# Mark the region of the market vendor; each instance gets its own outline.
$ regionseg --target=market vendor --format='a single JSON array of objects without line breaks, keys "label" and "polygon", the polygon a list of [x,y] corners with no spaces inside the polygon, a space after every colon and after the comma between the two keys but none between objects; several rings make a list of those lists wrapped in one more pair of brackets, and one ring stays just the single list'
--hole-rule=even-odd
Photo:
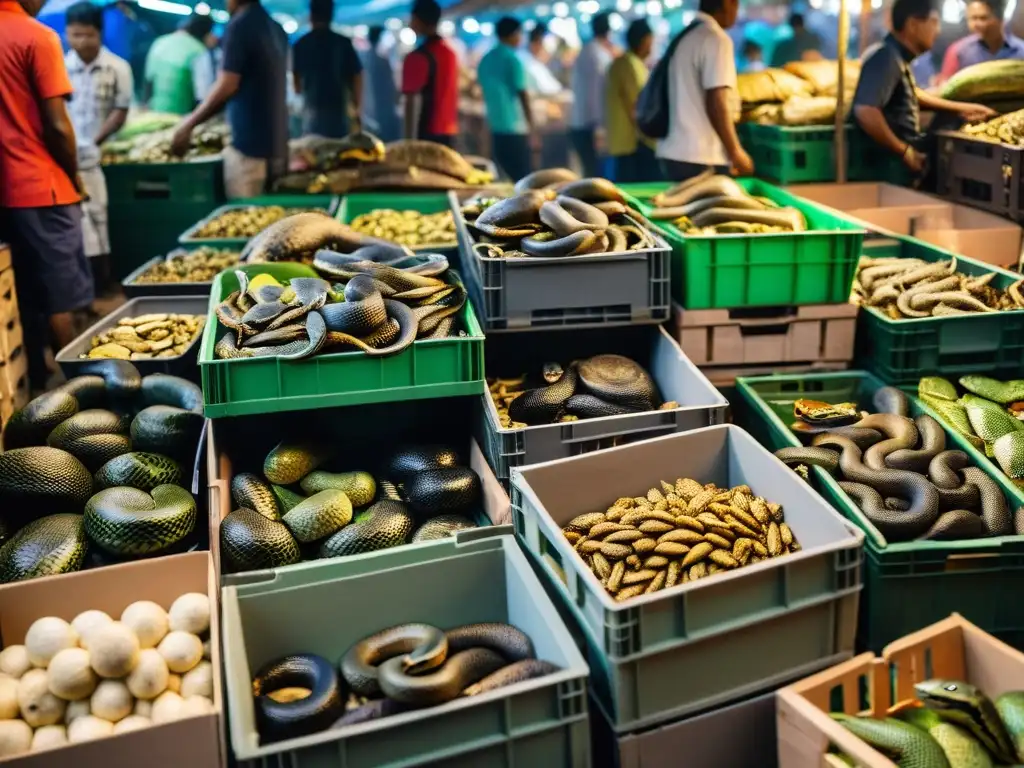
[{"label": "market vendor", "polygon": [[77,140],[79,172],[88,198],[82,203],[83,215],[82,220],[85,252],[90,261],[96,292],[100,292],[109,272],[108,258],[110,251],[107,222],[107,190],[103,171],[100,165],[101,154],[100,145],[124,125],[133,94],[132,74],[128,62],[112,53],[102,43],[103,9],[90,2],[78,2],[66,11],[66,38],[71,49],[66,56],[65,63],[74,90],[69,109]]},{"label": "market vendor", "polygon": [[93,298],[93,287],[83,246],[76,138],[66,104],[73,91],[66,72],[61,42],[56,33],[34,19],[44,0],[0,0],[0,201],[0,240],[10,245],[26,347],[31,390],[44,390],[47,378],[45,347],[48,340],[59,349],[75,339],[73,312],[89,305]]},{"label": "market vendor", "polygon": [[227,0],[231,17],[223,41],[224,56],[222,68],[211,91],[197,108],[180,123],[173,136],[172,151],[183,157],[189,147],[193,130],[227,107],[227,118],[233,142],[223,150],[225,190],[231,199],[256,196],[268,189],[272,180],[286,169],[289,126],[286,99],[288,40],[284,30],[271,17],[259,0]]},{"label": "market vendor", "polygon": [[1002,0],[974,0],[967,5],[966,14],[970,35],[954,42],[946,49],[938,82],[944,82],[965,67],[990,61],[1008,59],[1024,60],[1024,41],[1010,33],[1005,27],[1004,20],[1005,9]]},{"label": "market vendor", "polygon": [[853,103],[853,114],[857,124],[872,140],[886,151],[899,158],[912,173],[921,174],[927,166],[920,123],[920,108],[951,113],[968,122],[983,120],[996,115],[994,111],[985,106],[943,99],[917,88],[909,63],[931,49],[939,32],[938,0],[895,0],[892,9],[892,32],[879,44],[865,54]]}]

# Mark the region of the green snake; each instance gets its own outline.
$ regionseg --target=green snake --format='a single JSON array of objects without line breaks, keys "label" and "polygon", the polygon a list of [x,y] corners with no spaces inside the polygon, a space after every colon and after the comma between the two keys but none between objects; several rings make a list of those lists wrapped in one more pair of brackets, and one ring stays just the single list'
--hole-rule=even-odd
[{"label": "green snake", "polygon": [[94,495],[85,505],[85,530],[89,538],[109,553],[119,555],[140,555],[160,552],[179,542],[193,530],[196,520],[196,503],[191,494],[183,488],[173,485],[161,485],[148,492],[126,487],[107,488]]}]

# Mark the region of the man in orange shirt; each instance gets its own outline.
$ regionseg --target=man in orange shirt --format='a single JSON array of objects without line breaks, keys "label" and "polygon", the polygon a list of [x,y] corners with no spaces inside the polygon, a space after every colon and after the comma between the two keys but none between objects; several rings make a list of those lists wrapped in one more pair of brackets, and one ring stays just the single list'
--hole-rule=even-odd
[{"label": "man in orange shirt", "polygon": [[10,244],[28,356],[30,381],[34,390],[44,389],[47,376],[44,350],[47,339],[47,318],[52,343],[59,349],[74,339],[73,311],[88,306],[93,299],[93,287],[82,236],[76,140],[66,103],[73,90],[65,68],[63,51],[58,35],[34,19],[44,0],[0,0],[0,240]]}]

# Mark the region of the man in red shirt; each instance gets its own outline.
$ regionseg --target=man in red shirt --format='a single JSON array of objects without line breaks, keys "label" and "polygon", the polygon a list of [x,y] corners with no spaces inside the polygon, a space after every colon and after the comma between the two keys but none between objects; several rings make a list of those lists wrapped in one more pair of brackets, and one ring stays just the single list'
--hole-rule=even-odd
[{"label": "man in red shirt", "polygon": [[[408,54],[403,62],[402,91],[406,96],[405,117],[405,135],[409,138],[417,138],[453,146],[458,129],[458,88],[459,66],[455,51],[436,33],[442,10],[435,0],[415,0],[412,8],[410,26],[425,41],[416,49]],[[415,119],[418,107],[419,119]]]},{"label": "man in red shirt", "polygon": [[58,35],[34,19],[44,0],[0,0],[0,239],[11,246],[16,285],[27,348],[31,388],[44,389],[47,375],[45,353],[47,317],[53,343],[60,349],[75,337],[72,312],[89,305],[93,298],[93,285],[85,254],[82,234],[76,139],[66,103],[73,90],[65,68],[63,51]]}]

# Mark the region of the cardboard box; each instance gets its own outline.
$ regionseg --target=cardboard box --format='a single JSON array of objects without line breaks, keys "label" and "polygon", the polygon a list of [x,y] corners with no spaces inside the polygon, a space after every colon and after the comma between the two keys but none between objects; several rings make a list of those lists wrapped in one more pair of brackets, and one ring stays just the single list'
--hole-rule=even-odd
[{"label": "cardboard box", "polygon": [[1022,232],[1020,226],[999,216],[944,200],[920,192],[884,183],[849,183],[796,185],[787,188],[793,193],[817,203],[840,211],[858,220],[870,230],[888,236],[897,235],[912,236],[948,250],[999,266],[1017,265],[1020,256]]},{"label": "cardboard box", "polygon": [[[889,644],[879,657],[866,653],[780,690],[777,695],[778,756],[780,768],[817,768],[824,765],[830,745],[834,745],[863,768],[897,768],[896,764],[829,717],[833,689],[841,688],[844,713],[882,717],[915,698],[914,684],[930,678],[943,678],[970,682],[993,699],[1007,691],[1024,690],[1024,654],[986,633],[954,612],[949,618]],[[866,681],[868,709],[860,708],[862,680]]]},{"label": "cardboard box", "polygon": [[54,615],[69,621],[85,610],[99,609],[117,618],[129,604],[138,600],[152,600],[167,609],[177,597],[187,592],[201,592],[209,595],[211,602],[211,659],[214,675],[214,713],[185,719],[102,739],[0,760],[0,765],[22,768],[55,768],[60,765],[81,768],[216,768],[225,764],[222,731],[223,703],[220,644],[218,589],[209,552],[196,552],[146,560],[93,570],[8,584],[0,586],[0,639],[5,646],[22,643],[28,629],[36,619]]},{"label": "cardboard box", "polygon": [[[216,442],[215,433],[230,428],[212,420],[207,420],[207,453],[209,529],[210,548],[218,578],[222,580],[220,552],[220,522],[234,509],[230,486],[234,471],[228,451]],[[489,466],[476,440],[470,439],[468,448],[469,466],[480,476],[482,488],[482,509],[494,525],[509,525],[512,521],[509,497]],[[465,448],[464,443],[459,448]]]}]

